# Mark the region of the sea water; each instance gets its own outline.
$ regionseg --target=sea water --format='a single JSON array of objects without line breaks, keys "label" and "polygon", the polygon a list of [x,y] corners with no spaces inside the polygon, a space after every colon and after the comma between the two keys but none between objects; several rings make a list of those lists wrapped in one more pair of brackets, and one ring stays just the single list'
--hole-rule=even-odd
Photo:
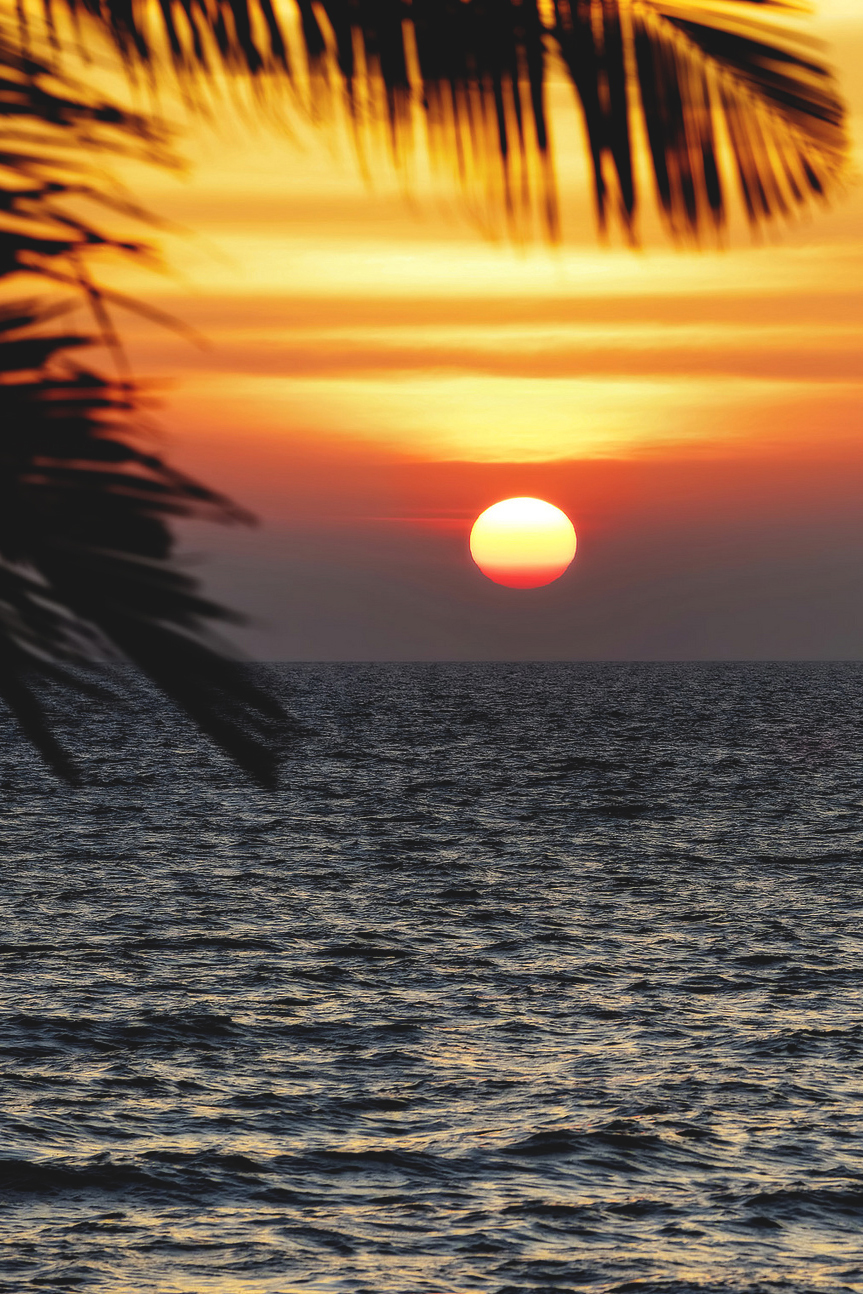
[{"label": "sea water", "polygon": [[57,711],[79,755],[86,786],[60,786],[4,718],[0,764],[2,783],[0,1290],[168,1294],[438,1294],[585,1291],[838,1291],[863,1289],[863,746],[863,664],[560,664],[292,665],[274,669],[289,706],[306,722],[274,794],[253,787],[151,693],[139,692],[123,713]]}]

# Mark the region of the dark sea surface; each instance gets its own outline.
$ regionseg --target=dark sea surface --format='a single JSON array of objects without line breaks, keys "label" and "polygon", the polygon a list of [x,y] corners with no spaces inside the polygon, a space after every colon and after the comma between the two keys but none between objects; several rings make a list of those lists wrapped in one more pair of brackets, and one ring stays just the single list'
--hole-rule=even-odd
[{"label": "dark sea surface", "polygon": [[253,1294],[462,1294],[467,1291],[863,1291],[863,663],[836,664],[318,665],[277,667],[292,708],[309,724],[274,795],[252,788],[152,695],[142,692],[123,715],[83,717],[76,740],[89,784],[74,791],[55,782],[4,718],[0,732],[2,808],[0,1290]]}]

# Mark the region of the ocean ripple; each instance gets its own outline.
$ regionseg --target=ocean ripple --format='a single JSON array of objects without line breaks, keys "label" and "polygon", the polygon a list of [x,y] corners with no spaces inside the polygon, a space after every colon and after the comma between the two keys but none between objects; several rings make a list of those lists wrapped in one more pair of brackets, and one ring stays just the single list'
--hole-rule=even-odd
[{"label": "ocean ripple", "polygon": [[142,690],[119,717],[55,710],[79,743],[88,783],[74,790],[57,785],[5,719],[0,746],[3,848],[0,1211],[0,1292],[134,1291],[143,1294],[558,1294],[862,1292],[863,1054],[863,665],[855,664],[278,666],[280,686],[306,726],[274,795],[249,787],[162,702]]}]

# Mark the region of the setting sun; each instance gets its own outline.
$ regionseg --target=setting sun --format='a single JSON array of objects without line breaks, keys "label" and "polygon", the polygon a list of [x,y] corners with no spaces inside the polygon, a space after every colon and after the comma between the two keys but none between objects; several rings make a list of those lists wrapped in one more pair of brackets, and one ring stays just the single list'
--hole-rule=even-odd
[{"label": "setting sun", "polygon": [[471,531],[470,550],[474,561],[485,576],[497,583],[516,588],[538,587],[550,583],[560,577],[569,566],[575,556],[577,541],[573,525],[562,510],[546,502],[532,497],[517,497],[501,501],[486,509],[477,519]]}]

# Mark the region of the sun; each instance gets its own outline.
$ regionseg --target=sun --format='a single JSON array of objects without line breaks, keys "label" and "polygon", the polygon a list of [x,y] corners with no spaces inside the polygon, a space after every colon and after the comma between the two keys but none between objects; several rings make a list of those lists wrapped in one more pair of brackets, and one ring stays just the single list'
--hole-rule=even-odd
[{"label": "sun", "polygon": [[576,552],[577,540],[572,523],[562,510],[542,500],[529,497],[517,497],[498,502],[482,512],[473,525],[470,538],[470,551],[476,565],[492,581],[512,588],[530,588],[548,584],[560,577],[570,565]]}]

